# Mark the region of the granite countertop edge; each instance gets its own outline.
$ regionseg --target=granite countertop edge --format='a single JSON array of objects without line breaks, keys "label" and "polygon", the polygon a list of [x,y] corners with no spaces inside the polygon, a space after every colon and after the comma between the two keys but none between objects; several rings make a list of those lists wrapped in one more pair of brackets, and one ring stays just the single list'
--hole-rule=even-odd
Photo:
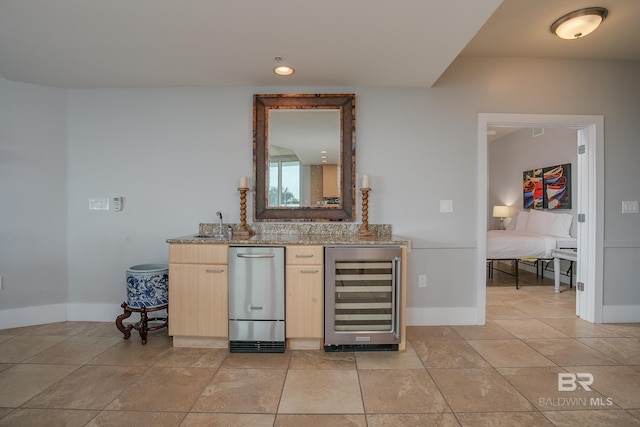
[{"label": "granite countertop edge", "polygon": [[273,235],[259,233],[248,238],[236,236],[224,239],[209,237],[199,237],[196,235],[189,235],[167,239],[166,242],[170,244],[212,244],[236,246],[240,245],[244,246],[249,245],[255,246],[266,245],[320,245],[324,246],[335,245],[408,245],[408,241],[392,235],[376,235],[368,237],[362,237],[358,235],[341,235],[311,234],[291,235],[293,234]]}]

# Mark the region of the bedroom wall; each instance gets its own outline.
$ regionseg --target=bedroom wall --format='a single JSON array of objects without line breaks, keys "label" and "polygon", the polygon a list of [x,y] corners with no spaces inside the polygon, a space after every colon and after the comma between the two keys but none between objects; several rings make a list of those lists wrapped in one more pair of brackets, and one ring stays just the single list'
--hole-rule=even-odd
[{"label": "bedroom wall", "polygon": [[[167,261],[166,238],[196,232],[198,222],[213,221],[217,210],[222,211],[227,222],[239,221],[237,182],[240,175],[251,175],[252,94],[259,92],[355,92],[357,97],[357,172],[370,174],[369,222],[392,224],[396,234],[413,242],[408,261],[407,319],[410,324],[471,324],[476,320],[477,151],[476,130],[478,112],[561,114],[601,114],[605,116],[604,196],[605,264],[605,310],[615,313],[622,305],[640,314],[640,215],[620,214],[620,200],[640,200],[637,136],[640,132],[640,62],[480,58],[457,59],[433,88],[426,89],[353,87],[263,87],[71,90],[50,90],[56,102],[45,112],[34,114],[27,108],[19,110],[18,118],[41,130],[28,158],[2,156],[2,168],[18,169],[21,163],[37,160],[41,152],[52,159],[44,168],[53,177],[31,180],[39,171],[12,174],[10,193],[48,195],[54,202],[50,210],[24,200],[12,206],[24,230],[28,223],[42,225],[41,230],[55,229],[28,264],[34,275],[43,277],[53,258],[58,263],[67,259],[66,271],[60,267],[56,283],[68,273],[68,297],[58,284],[51,298],[40,297],[45,290],[37,280],[22,276],[13,264],[3,264],[1,273],[19,278],[20,296],[1,306],[4,310],[41,307],[47,301],[67,301],[69,320],[113,320],[124,297],[125,268],[134,264]],[[90,212],[87,206],[89,197],[110,197],[125,196],[123,212]],[[50,89],[10,84],[16,91],[11,102],[28,102],[34,89],[46,100]],[[12,310],[12,324],[34,322],[29,310]],[[439,213],[439,200],[453,200],[454,213]],[[418,288],[419,274],[427,275],[427,288]],[[68,174],[66,191],[61,192],[64,172]],[[47,313],[50,321],[62,320],[57,313]],[[59,241],[68,241],[66,254]],[[0,312],[0,329],[6,324]]]},{"label": "bedroom wall", "polygon": [[549,212],[567,213],[573,215],[574,219],[571,229],[571,235],[575,237],[576,223],[577,187],[577,131],[572,129],[550,128],[545,129],[542,135],[534,137],[531,128],[525,128],[488,143],[488,195],[487,229],[498,229],[500,221],[492,216],[492,206],[497,205],[503,205],[510,206],[511,216],[523,209],[522,176],[523,171],[568,163],[572,164],[571,172],[572,192],[572,209],[557,209]]}]

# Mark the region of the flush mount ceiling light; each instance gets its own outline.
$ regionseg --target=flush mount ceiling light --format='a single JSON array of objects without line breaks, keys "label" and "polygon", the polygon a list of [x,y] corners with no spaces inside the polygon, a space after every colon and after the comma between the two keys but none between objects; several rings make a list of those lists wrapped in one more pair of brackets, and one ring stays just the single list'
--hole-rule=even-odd
[{"label": "flush mount ceiling light", "polygon": [[274,73],[281,76],[287,76],[292,75],[295,71],[294,69],[288,66],[284,65],[280,65],[280,61],[282,60],[282,57],[277,56],[273,58],[277,63],[278,64],[274,69]]},{"label": "flush mount ceiling light", "polygon": [[594,31],[608,15],[608,10],[601,7],[590,7],[588,8],[580,9],[567,14],[561,17],[554,22],[551,27],[551,31],[559,37],[563,39],[576,39],[584,37]]}]

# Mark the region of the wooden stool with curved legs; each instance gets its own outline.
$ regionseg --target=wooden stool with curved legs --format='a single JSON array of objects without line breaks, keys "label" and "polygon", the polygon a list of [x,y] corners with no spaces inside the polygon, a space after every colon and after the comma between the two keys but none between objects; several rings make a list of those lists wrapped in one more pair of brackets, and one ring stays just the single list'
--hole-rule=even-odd
[{"label": "wooden stool with curved legs", "polygon": [[[117,327],[123,334],[125,339],[129,339],[131,335],[131,330],[136,329],[139,333],[141,337],[143,346],[147,341],[147,332],[157,330],[168,326],[168,317],[160,317],[148,318],[147,313],[168,309],[168,305],[165,305],[148,308],[144,306],[141,309],[129,307],[126,302],[123,302],[121,306],[124,310],[124,313],[118,316],[115,323]],[[140,319],[138,322],[129,324],[125,326],[122,321],[130,316],[134,312],[140,313]],[[156,322],[160,321],[163,323],[149,327],[149,322]]]}]

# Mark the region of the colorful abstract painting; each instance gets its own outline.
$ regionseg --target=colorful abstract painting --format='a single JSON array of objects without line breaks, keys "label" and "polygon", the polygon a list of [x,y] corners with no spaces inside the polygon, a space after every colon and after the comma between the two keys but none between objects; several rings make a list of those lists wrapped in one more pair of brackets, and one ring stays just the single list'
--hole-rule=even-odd
[{"label": "colorful abstract painting", "polygon": [[543,209],[544,202],[543,193],[543,182],[542,169],[531,170],[523,172],[523,207],[526,209]]},{"label": "colorful abstract painting", "polygon": [[571,209],[571,164],[564,164],[526,171],[523,172],[523,207],[526,209]]},{"label": "colorful abstract painting", "polygon": [[565,164],[544,168],[543,171],[544,203],[544,209],[571,209],[571,164]]}]

